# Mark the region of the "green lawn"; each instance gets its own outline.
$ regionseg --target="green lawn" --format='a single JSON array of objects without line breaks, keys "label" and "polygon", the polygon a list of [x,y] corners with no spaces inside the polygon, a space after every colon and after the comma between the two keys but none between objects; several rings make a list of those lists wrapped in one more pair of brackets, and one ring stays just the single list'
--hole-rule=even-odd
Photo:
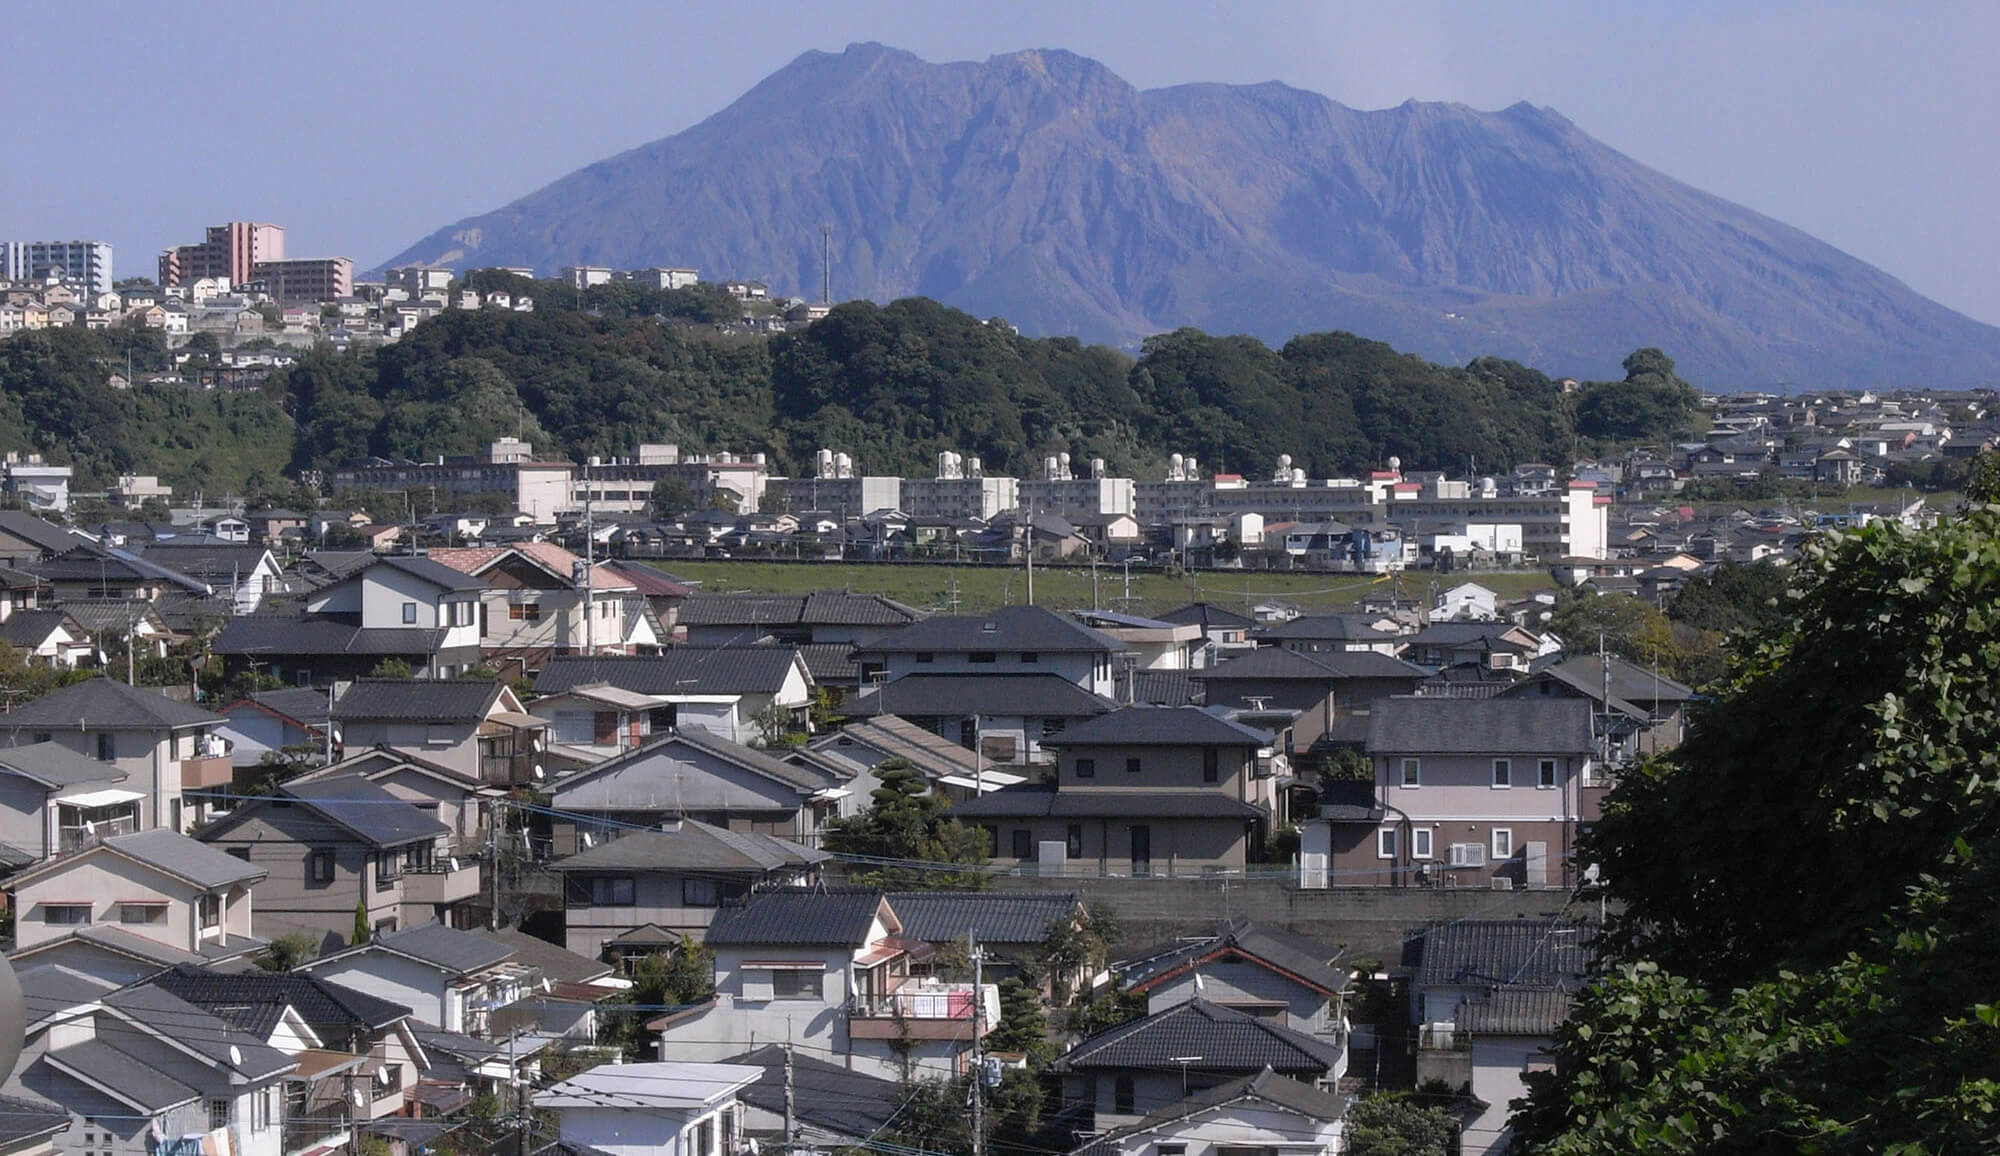
[{"label": "green lawn", "polygon": [[[1268,598],[1289,602],[1309,611],[1325,612],[1355,603],[1365,592],[1395,584],[1405,597],[1426,598],[1434,581],[1430,572],[1415,572],[1388,580],[1337,574],[1212,571],[1175,578],[1153,573],[1132,574],[1128,604],[1122,568],[1100,566],[1094,595],[1090,567],[1036,567],[1034,575],[1036,604],[1055,609],[1131,610],[1134,614],[1163,611],[1199,598],[1238,611]],[[1026,576],[1020,568],[958,567],[941,565],[833,564],[720,560],[665,562],[661,567],[684,579],[700,583],[704,592],[794,593],[828,589],[880,594],[928,611],[949,612],[954,582],[961,612],[1026,602]],[[1444,574],[1436,579],[1440,590],[1470,579],[1496,590],[1503,598],[1515,598],[1535,589],[1554,589],[1547,571]]]}]

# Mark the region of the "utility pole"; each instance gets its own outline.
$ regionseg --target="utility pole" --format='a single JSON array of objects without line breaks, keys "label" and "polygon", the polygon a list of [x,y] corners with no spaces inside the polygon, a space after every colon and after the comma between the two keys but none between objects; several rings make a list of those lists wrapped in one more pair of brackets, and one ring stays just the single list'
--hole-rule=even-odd
[{"label": "utility pole", "polygon": [[967,934],[968,951],[973,965],[972,1018],[972,1082],[971,1086],[972,1142],[972,1156],[985,1156],[984,1112],[983,1108],[985,1075],[981,1034],[983,1011],[983,947],[976,942],[974,930],[969,928]]},{"label": "utility pole", "polygon": [[822,245],[822,271],[823,277],[822,304],[831,304],[830,281],[831,247],[831,239],[832,225],[824,222],[821,227]]},{"label": "utility pole", "polygon": [[594,586],[594,546],[593,489],[590,477],[590,465],[587,460],[583,470],[585,483],[585,551],[582,576],[585,637],[585,655],[595,657],[593,592]]},{"label": "utility pole", "polygon": [[796,1128],[794,1071],[793,1060],[793,1046],[788,1040],[784,1047],[783,1088],[784,1102],[784,1128],[782,1144],[782,1151],[788,1155],[792,1150]]},{"label": "utility pole", "polygon": [[498,832],[503,819],[504,800],[495,798],[489,809],[487,854],[489,882],[489,929],[498,931],[498,906],[500,863],[498,848]]}]

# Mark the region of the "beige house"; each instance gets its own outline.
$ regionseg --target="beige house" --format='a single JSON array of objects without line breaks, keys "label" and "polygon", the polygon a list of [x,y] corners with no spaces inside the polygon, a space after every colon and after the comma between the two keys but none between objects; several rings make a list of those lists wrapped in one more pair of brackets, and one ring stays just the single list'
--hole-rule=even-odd
[{"label": "beige house", "polygon": [[158,692],[99,677],[65,687],[0,715],[0,743],[16,746],[51,742],[107,765],[126,776],[122,789],[137,793],[137,826],[178,830],[211,814],[219,792],[231,787],[233,768],[226,744],[216,731],[226,720],[210,711],[171,699]]},{"label": "beige house", "polygon": [[0,866],[15,870],[80,847],[91,837],[130,833],[138,829],[137,804],[140,794],[125,788],[125,773],[52,742],[0,749]]},{"label": "beige house", "polygon": [[505,683],[483,679],[363,679],[351,684],[336,700],[329,714],[343,752],[388,745],[406,749],[465,778],[502,787],[531,782],[547,723],[523,711],[518,699]]},{"label": "beige house", "polygon": [[467,859],[478,854],[483,846],[491,802],[504,794],[504,790],[408,750],[386,746],[365,749],[342,760],[289,780],[290,787],[347,779],[359,779],[376,784],[392,796],[410,803],[439,820],[447,829],[448,852]]},{"label": "beige house", "polygon": [[539,671],[549,657],[559,654],[624,653],[626,599],[639,593],[636,584],[602,563],[592,566],[586,579],[584,559],[550,543],[523,543],[517,546],[432,549],[430,559],[478,578],[488,586],[481,596],[481,651],[486,663],[511,674]]}]

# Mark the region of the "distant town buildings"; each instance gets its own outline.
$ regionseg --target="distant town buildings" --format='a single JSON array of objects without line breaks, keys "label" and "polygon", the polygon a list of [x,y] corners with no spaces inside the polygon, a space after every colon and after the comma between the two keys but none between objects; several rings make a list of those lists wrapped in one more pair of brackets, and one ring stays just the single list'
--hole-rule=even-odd
[{"label": "distant town buildings", "polygon": [[0,242],[0,277],[10,281],[43,281],[55,276],[89,296],[110,292],[114,283],[112,246],[106,242],[82,240],[78,241],[16,241]]},{"label": "distant town buildings", "polygon": [[251,280],[253,268],[259,263],[282,261],[285,255],[284,227],[274,224],[237,221],[208,227],[203,242],[166,249],[160,256],[158,267],[159,285],[174,286],[205,278],[226,279],[233,285]]}]

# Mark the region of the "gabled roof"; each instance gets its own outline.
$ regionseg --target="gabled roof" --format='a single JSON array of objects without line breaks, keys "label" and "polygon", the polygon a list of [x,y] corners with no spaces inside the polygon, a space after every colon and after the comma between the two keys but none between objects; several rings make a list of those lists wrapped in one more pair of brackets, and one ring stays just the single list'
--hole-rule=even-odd
[{"label": "gabled roof", "polygon": [[268,562],[274,572],[278,567],[264,546],[209,542],[185,543],[178,538],[154,542],[134,551],[145,560],[209,582],[246,579],[261,565]]},{"label": "gabled roof", "polygon": [[1065,748],[1091,746],[1200,746],[1261,748],[1271,744],[1273,736],[1192,706],[1165,707],[1147,706],[1127,706],[1070,726],[1058,734],[1043,738],[1043,746]]},{"label": "gabled roof", "polygon": [[903,937],[934,943],[962,941],[970,930],[980,942],[991,944],[1040,944],[1052,924],[1075,917],[1081,904],[1076,893],[1024,892],[966,892],[916,891],[890,893],[887,897],[903,926]]},{"label": "gabled roof", "polygon": [[232,714],[237,709],[245,707],[261,708],[307,728],[324,728],[330,719],[328,695],[320,691],[302,688],[281,688],[281,689],[253,692],[245,698],[222,708],[222,714]]},{"label": "gabled roof", "polygon": [[1578,924],[1526,919],[1520,920],[1458,921],[1431,928],[1421,938],[1421,957],[1415,980],[1418,987],[1529,988],[1558,988],[1573,990],[1587,970],[1591,959],[1590,930]]},{"label": "gabled roof", "polygon": [[81,537],[23,510],[0,510],[0,531],[27,542],[49,553],[58,553],[86,540]]},{"label": "gabled roof", "polygon": [[[1691,687],[1616,656],[1610,656],[1610,692],[1613,698],[1637,704],[1652,703],[1678,703],[1690,701],[1697,696]],[[1604,689],[1604,663],[1595,655],[1579,655],[1545,668],[1540,673],[1559,680],[1593,697],[1601,697]]]},{"label": "gabled roof", "polygon": [[253,883],[266,877],[269,872],[176,831],[158,828],[105,837],[99,843],[69,856],[48,860],[8,880],[11,888],[65,869],[91,855],[110,854],[147,866],[206,891],[238,884]]},{"label": "gabled roof", "polygon": [[219,654],[273,654],[294,656],[341,655],[346,654],[418,657],[436,653],[448,632],[442,629],[415,627],[359,627],[334,619],[304,614],[255,614],[231,618],[210,645]]},{"label": "gabled roof", "polygon": [[353,946],[303,965],[301,969],[309,971],[323,964],[368,952],[385,952],[425,963],[448,974],[463,975],[483,970],[514,958],[515,953],[512,947],[469,931],[460,931],[435,922],[430,922],[375,936],[369,943]]},{"label": "gabled roof", "polygon": [[1303,652],[1274,647],[1263,647],[1228,659],[1212,667],[1190,671],[1189,677],[1200,682],[1234,679],[1266,681],[1290,680],[1312,682],[1331,682],[1344,679],[1375,678],[1407,678],[1414,682],[1428,676],[1426,671],[1407,662],[1373,651],[1331,651]]},{"label": "gabled roof", "polygon": [[960,818],[1003,818],[1012,817],[1250,819],[1269,818],[1266,812],[1247,802],[1212,793],[1120,787],[1113,789],[1064,792],[1047,783],[1026,783],[987,793],[954,805],[953,815]]},{"label": "gabled roof", "polygon": [[[790,1056],[793,1113],[799,1122],[857,1142],[870,1140],[892,1122],[908,1099],[908,1093],[900,1083],[857,1072],[800,1051]],[[773,1115],[783,1116],[786,1105],[786,1050],[781,1044],[769,1044],[727,1059],[724,1063],[760,1068],[762,1075],[737,1093],[738,1099]]]},{"label": "gabled roof", "polygon": [[653,871],[749,871],[764,873],[822,862],[831,857],[828,853],[771,836],[750,832],[736,832],[691,819],[682,819],[677,829],[626,832],[611,840],[548,864],[548,869],[557,872],[592,872],[608,870]]},{"label": "gabled roof", "polygon": [[1518,637],[1510,638],[1509,635],[1524,635],[1529,632],[1509,623],[1447,622],[1431,624],[1418,633],[1407,637],[1406,642],[1412,648],[1457,648],[1479,647],[1484,649],[1533,650],[1532,644]]},{"label": "gabled roof", "polygon": [[1124,648],[1116,640],[1071,619],[1037,606],[1005,606],[981,615],[932,617],[891,631],[857,648],[859,654],[926,652],[1025,651],[1048,653],[1116,653]]},{"label": "gabled roof", "polygon": [[831,946],[857,948],[867,944],[874,919],[880,911],[891,934],[901,927],[883,895],[874,892],[830,893],[811,891],[782,891],[752,896],[745,904],[720,907],[703,940],[707,946]]},{"label": "gabled roof", "polygon": [[581,684],[602,682],[641,694],[771,694],[781,691],[795,668],[804,668],[794,648],[780,646],[739,646],[731,647],[674,647],[657,656],[559,656],[549,659],[536,679],[535,692],[541,695],[561,693]]},{"label": "gabled roof", "polygon": [[631,584],[638,594],[647,598],[685,598],[693,592],[693,588],[670,575],[653,567],[640,563],[617,560],[609,560],[602,565],[605,569],[615,573]]},{"label": "gabled roof", "polygon": [[224,721],[222,717],[206,710],[165,697],[157,691],[133,687],[101,676],[54,691],[0,716],[0,729],[99,730],[160,730],[212,725]]},{"label": "gabled roof", "polygon": [[[226,1070],[233,1071],[252,1081],[294,1069],[297,1063],[287,1054],[231,1027],[221,1019],[159,987],[143,984],[130,986],[103,997],[100,1002],[145,1033],[156,1034],[195,1051]],[[110,1032],[114,1047],[127,1051],[115,1038],[124,1032]],[[131,1066],[147,1066],[144,1060]]]},{"label": "gabled roof", "polygon": [[512,960],[538,969],[551,982],[582,983],[609,975],[613,970],[610,965],[571,951],[527,933],[515,926],[496,930],[476,929],[471,932],[513,952]]},{"label": "gabled roof", "polygon": [[[484,590],[486,584],[470,575],[420,555],[389,555],[378,558],[374,565],[391,568],[420,579],[448,592],[466,592]],[[365,567],[361,573],[372,567]]]},{"label": "gabled roof", "polygon": [[797,650],[815,684],[852,684],[860,681],[860,666],[854,655],[854,646],[849,643],[810,643],[797,646]]},{"label": "gabled roof", "polygon": [[1527,755],[1588,754],[1595,749],[1590,701],[1577,698],[1476,698],[1395,696],[1373,704],[1370,715],[1367,748],[1371,754],[1404,754]]},{"label": "gabled roof", "polygon": [[[321,815],[363,841],[379,847],[395,846],[449,834],[448,826],[411,803],[396,796],[370,780],[353,776],[286,784],[278,792]],[[254,805],[266,807],[283,805],[280,800],[260,800]]]},{"label": "gabled roof", "polygon": [[1345,615],[1314,615],[1299,617],[1279,625],[1260,630],[1261,637],[1274,640],[1321,641],[1383,641],[1398,636],[1371,625],[1374,619],[1367,616]]},{"label": "gabled roof", "polygon": [[1467,996],[1458,1003],[1454,1016],[1456,1027],[1479,1036],[1552,1036],[1568,1018],[1573,999],[1570,991],[1556,988],[1534,989],[1508,987]]},{"label": "gabled roof", "polygon": [[1109,1029],[1081,1042],[1059,1062],[1064,1070],[1134,1069],[1180,1071],[1182,1057],[1202,1057],[1186,1066],[1196,1072],[1259,1072],[1267,1068],[1284,1073],[1309,1073],[1316,1078],[1331,1072],[1340,1060],[1342,1048],[1267,1020],[1199,998]]},{"label": "gabled roof", "polygon": [[82,641],[88,637],[83,626],[64,610],[58,609],[15,610],[0,627],[0,637],[13,645],[32,649],[39,646],[60,629],[74,641]]},{"label": "gabled roof", "polygon": [[922,612],[881,595],[828,591],[803,594],[689,594],[677,613],[680,623],[693,626],[729,626],[824,625],[899,627],[922,618]]},{"label": "gabled roof", "polygon": [[971,750],[895,714],[878,714],[851,722],[839,730],[813,740],[808,748],[815,752],[830,751],[838,755],[843,747],[857,744],[894,758],[902,758],[931,777],[974,771],[979,763]]},{"label": "gabled roof", "polygon": [[104,631],[121,636],[127,627],[151,624],[166,628],[165,618],[149,603],[139,600],[107,599],[65,599],[59,607],[86,630],[93,632]]},{"label": "gabled roof", "polygon": [[1243,959],[1327,995],[1337,994],[1349,985],[1348,973],[1328,962],[1334,953],[1319,945],[1284,931],[1247,922],[1227,922],[1215,936],[1144,949],[1113,965],[1113,969],[1122,973],[1129,991],[1144,991],[1217,958]]},{"label": "gabled roof", "polygon": [[1127,1140],[1241,1101],[1263,1103],[1311,1120],[1330,1123],[1344,1118],[1352,1098],[1332,1093],[1265,1068],[1262,1072],[1199,1091],[1151,1112],[1136,1123],[1113,1130],[1076,1149],[1072,1156],[1110,1156],[1127,1150]]},{"label": "gabled roof", "polygon": [[985,714],[1074,718],[1098,715],[1116,709],[1117,704],[1054,673],[1030,674],[909,674],[882,685],[869,687],[840,709],[845,715],[862,717],[888,713],[909,717],[970,715],[975,708]]},{"label": "gabled roof", "polygon": [[485,679],[381,679],[356,680],[335,702],[330,715],[334,721],[387,720],[450,723],[474,723],[487,717],[506,689],[503,684]]},{"label": "gabled roof", "polygon": [[60,1133],[69,1127],[71,1118],[66,1108],[42,1100],[11,1096],[0,1096],[0,1148],[13,1148],[29,1140]]},{"label": "gabled roof", "polygon": [[329,1032],[355,1029],[380,1030],[408,1018],[411,1011],[401,1005],[303,972],[266,972],[258,970],[227,973],[184,963],[145,980],[261,1039],[268,1037],[288,1006],[332,1047]]},{"label": "gabled roof", "polygon": [[[701,753],[809,796],[836,783],[832,770],[783,762],[762,751],[727,740],[697,726],[665,734],[644,745],[581,770],[557,782],[552,789],[561,806],[583,810],[679,810],[672,802],[679,795],[673,783],[664,781],[666,773],[691,752]],[[615,798],[596,784],[614,771],[657,761],[663,765],[648,807],[634,795],[631,780],[619,785]]]},{"label": "gabled roof", "polygon": [[84,783],[122,781],[128,778],[127,773],[113,765],[91,759],[57,743],[50,741],[0,749],[0,772],[11,772],[51,790],[57,790]]}]

